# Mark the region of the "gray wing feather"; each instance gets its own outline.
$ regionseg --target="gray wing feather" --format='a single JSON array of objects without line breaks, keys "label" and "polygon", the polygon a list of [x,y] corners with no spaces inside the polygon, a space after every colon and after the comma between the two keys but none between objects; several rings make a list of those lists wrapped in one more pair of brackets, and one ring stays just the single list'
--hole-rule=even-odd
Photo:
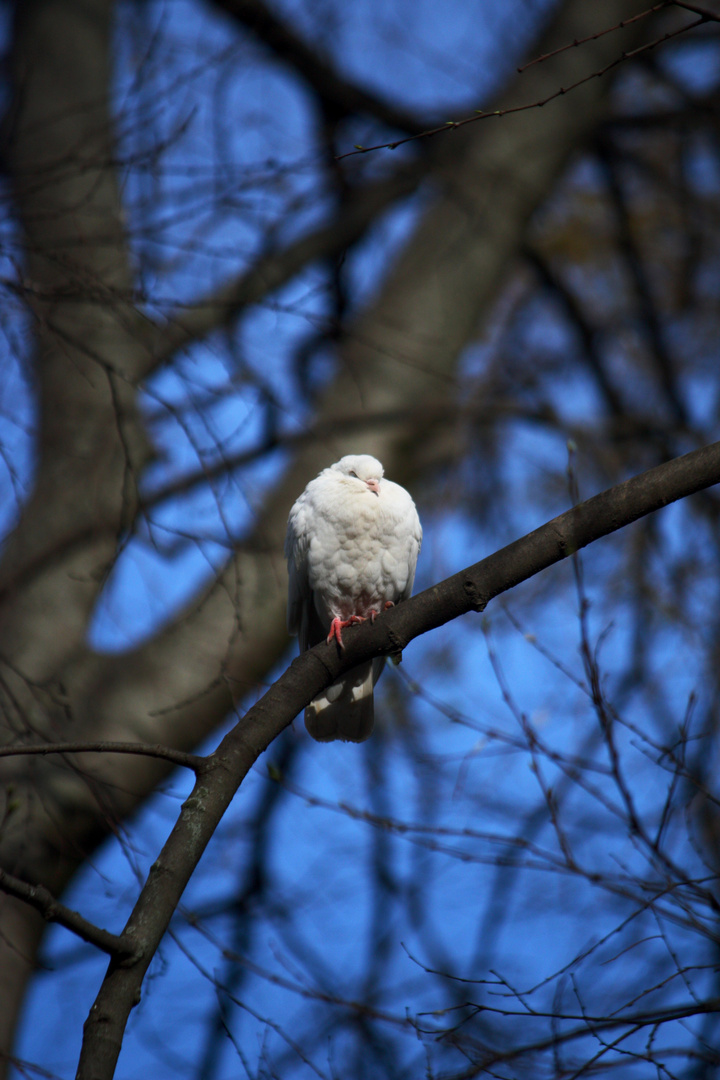
[{"label": "gray wing feather", "polygon": [[323,627],[316,609],[314,593],[309,583],[307,555],[310,541],[306,525],[307,515],[303,506],[296,503],[289,518],[285,544],[285,555],[288,561],[288,591],[287,626],[289,635],[298,635],[300,651],[305,651],[324,639],[328,629]]},{"label": "gray wing feather", "polygon": [[[289,581],[288,586],[287,626],[290,635],[294,636],[300,633],[304,621],[303,610],[311,599],[307,568],[308,538],[301,519],[305,516],[294,506],[289,518],[284,551],[288,564]],[[301,644],[301,650],[306,647]]]},{"label": "gray wing feather", "polygon": [[418,558],[422,542],[422,529],[413,503],[414,525],[411,549],[409,553],[408,562],[408,574],[406,586],[399,598],[400,602],[409,599],[412,594]]}]

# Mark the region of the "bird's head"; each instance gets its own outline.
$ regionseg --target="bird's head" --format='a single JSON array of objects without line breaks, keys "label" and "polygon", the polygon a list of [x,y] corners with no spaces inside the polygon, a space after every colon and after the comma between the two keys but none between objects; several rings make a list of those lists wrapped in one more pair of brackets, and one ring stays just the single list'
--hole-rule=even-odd
[{"label": "bird's head", "polygon": [[343,477],[347,477],[351,481],[357,481],[378,496],[380,483],[383,476],[383,468],[380,462],[372,456],[366,455],[347,455],[330,468],[340,473]]}]

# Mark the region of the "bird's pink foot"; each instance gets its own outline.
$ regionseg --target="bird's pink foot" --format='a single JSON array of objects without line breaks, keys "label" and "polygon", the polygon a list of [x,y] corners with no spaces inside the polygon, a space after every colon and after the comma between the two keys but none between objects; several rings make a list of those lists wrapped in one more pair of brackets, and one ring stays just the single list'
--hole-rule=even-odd
[{"label": "bird's pink foot", "polygon": [[[375,609],[371,609],[369,616],[372,623],[374,623],[379,613]],[[383,612],[395,606],[394,602],[390,601],[385,601],[383,608]]]},{"label": "bird's pink foot", "polygon": [[332,621],[327,638],[328,645],[334,640],[336,640],[340,649],[344,649],[344,644],[342,640],[342,630],[352,624],[366,621],[365,618],[355,615],[346,620],[342,620],[336,616]]},{"label": "bird's pink foot", "polygon": [[332,621],[326,641],[328,645],[335,639],[341,649],[344,649],[344,645],[342,641],[342,629],[349,624],[336,617]]}]

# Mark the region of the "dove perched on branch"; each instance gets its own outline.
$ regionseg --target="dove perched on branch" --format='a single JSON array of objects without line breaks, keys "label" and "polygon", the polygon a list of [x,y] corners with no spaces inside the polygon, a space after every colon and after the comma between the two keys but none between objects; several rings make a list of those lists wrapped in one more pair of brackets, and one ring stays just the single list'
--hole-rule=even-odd
[{"label": "dove perched on branch", "polygon": [[[414,502],[404,488],[384,478],[382,464],[369,455],[349,455],[324,470],[309,483],[290,511],[285,548],[289,571],[288,633],[298,635],[301,652],[325,640],[343,648],[342,631],[353,623],[369,619],[410,596],[423,534]],[[314,699],[304,712],[307,731],[318,741],[344,740],[360,743],[369,737],[374,721],[373,689],[386,661],[382,656],[352,669]]]}]

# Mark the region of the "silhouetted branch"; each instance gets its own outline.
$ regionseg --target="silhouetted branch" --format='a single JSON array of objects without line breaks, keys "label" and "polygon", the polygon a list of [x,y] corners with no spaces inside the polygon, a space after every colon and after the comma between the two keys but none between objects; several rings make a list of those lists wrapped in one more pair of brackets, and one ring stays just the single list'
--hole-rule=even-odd
[{"label": "silhouetted branch", "polygon": [[675,6],[682,8],[699,15],[706,21],[711,21],[720,22],[720,14],[711,10],[707,6],[693,3],[689,3],[684,0],[672,0]]},{"label": "silhouetted branch", "polygon": [[46,921],[58,923],[88,943],[117,958],[129,957],[135,954],[135,947],[122,935],[115,935],[95,925],[78,913],[56,900],[44,886],[29,884],[0,869],[0,889],[7,894],[23,901],[35,908]]},{"label": "silhouetted branch", "polygon": [[332,63],[317,49],[310,46],[287,23],[280,20],[262,0],[214,0],[215,5],[247,29],[280,59],[299,74],[318,97],[325,108],[337,118],[352,114],[367,114],[392,127],[411,132],[419,132],[424,125],[415,117],[349,81],[340,75]]},{"label": "silhouetted branch", "polygon": [[205,760],[202,756],[176,750],[170,747],[154,744],[104,741],[97,742],[63,742],[38,745],[13,745],[0,747],[0,758],[19,756],[86,753],[112,753],[144,756],[162,759],[178,766],[187,768],[196,772],[201,768]]},{"label": "silhouetted branch", "polygon": [[491,111],[477,110],[473,115],[457,120],[448,120],[443,124],[397,140],[377,144],[367,147],[356,145],[354,149],[339,156],[339,160],[384,149],[394,150],[405,144],[426,138],[430,138],[445,132],[459,129],[476,122],[541,108],[560,97],[575,90],[595,78],[600,78],[619,65],[650,51],[660,45],[702,25],[707,21],[707,16],[703,15],[697,20],[673,31],[669,31],[660,36],[633,49],[625,51],[605,66],[566,86],[563,86],[541,99],[524,104]]},{"label": "silhouetted branch", "polygon": [[558,48],[534,58],[516,69],[519,75],[534,65],[541,63],[570,49],[579,47],[615,31],[622,29],[667,7],[671,4],[673,0],[661,0],[661,2],[637,14],[593,34],[572,41]]}]

